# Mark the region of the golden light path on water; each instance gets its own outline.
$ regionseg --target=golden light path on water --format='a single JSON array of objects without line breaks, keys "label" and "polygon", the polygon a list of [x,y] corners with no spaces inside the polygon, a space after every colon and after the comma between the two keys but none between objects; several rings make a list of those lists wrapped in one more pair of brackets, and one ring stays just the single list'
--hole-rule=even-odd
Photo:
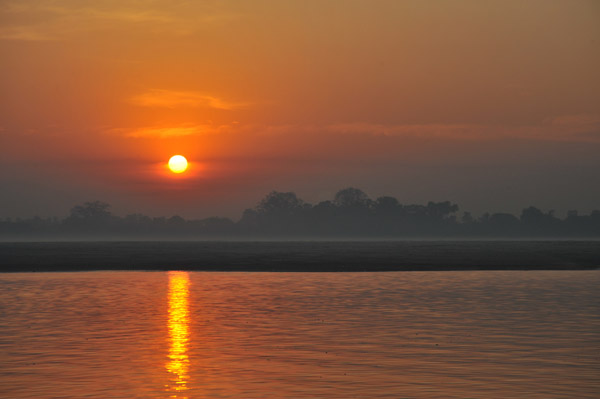
[{"label": "golden light path on water", "polygon": [[188,389],[187,385],[189,378],[189,359],[187,354],[189,337],[189,277],[187,272],[170,271],[169,276],[168,305],[169,359],[165,366],[168,372],[172,374],[172,378],[167,386],[167,390],[172,393],[171,398],[187,398],[184,392]]}]

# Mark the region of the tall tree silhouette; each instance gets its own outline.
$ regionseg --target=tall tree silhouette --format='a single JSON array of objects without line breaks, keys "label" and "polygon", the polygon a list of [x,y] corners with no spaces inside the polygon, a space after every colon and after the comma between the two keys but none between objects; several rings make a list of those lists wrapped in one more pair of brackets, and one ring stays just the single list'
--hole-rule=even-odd
[{"label": "tall tree silhouette", "polygon": [[292,192],[282,192],[272,191],[259,203],[255,209],[259,224],[262,230],[272,233],[288,233],[299,232],[304,229],[306,221],[304,217],[305,212],[312,207],[300,199]]},{"label": "tall tree silhouette", "polygon": [[459,222],[456,216],[459,206],[448,201],[436,202],[429,201],[427,205],[413,204],[402,205],[395,197],[385,196],[372,200],[360,189],[350,187],[338,191],[332,200],[326,200],[314,205],[305,202],[294,193],[273,191],[266,195],[254,208],[246,209],[238,223],[226,218],[214,217],[197,220],[187,220],[179,216],[151,218],[141,214],[130,214],[124,217],[112,215],[108,202],[90,201],[73,207],[66,218],[61,221],[56,218],[6,219],[0,221],[0,237],[50,236],[54,235],[71,237],[75,234],[110,236],[132,235],[162,237],[179,236],[252,237],[299,236],[320,238],[325,237],[416,237],[423,236],[466,237],[600,237],[600,210],[594,210],[588,215],[582,215],[575,211],[569,211],[565,219],[558,219],[551,210],[546,212],[532,206],[524,209],[519,218],[509,213],[486,213],[476,219],[466,211]]},{"label": "tall tree silhouette", "polygon": [[101,231],[106,230],[109,226],[112,218],[112,214],[109,210],[111,206],[107,203],[102,201],[89,201],[91,202],[86,202],[82,205],[77,205],[71,209],[69,217],[65,220],[65,224],[71,228],[78,230]]}]

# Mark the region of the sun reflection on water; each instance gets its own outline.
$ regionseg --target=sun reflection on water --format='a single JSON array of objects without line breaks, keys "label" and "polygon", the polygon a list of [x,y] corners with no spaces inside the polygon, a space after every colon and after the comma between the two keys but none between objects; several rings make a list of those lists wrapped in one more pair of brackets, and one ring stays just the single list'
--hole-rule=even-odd
[{"label": "sun reflection on water", "polygon": [[169,360],[165,366],[168,372],[173,375],[167,388],[172,393],[171,398],[187,398],[187,396],[181,396],[188,388],[187,384],[189,379],[189,359],[187,353],[187,349],[189,338],[189,306],[188,302],[189,290],[189,277],[187,272],[175,272],[171,271],[169,275],[168,310],[169,350]]}]

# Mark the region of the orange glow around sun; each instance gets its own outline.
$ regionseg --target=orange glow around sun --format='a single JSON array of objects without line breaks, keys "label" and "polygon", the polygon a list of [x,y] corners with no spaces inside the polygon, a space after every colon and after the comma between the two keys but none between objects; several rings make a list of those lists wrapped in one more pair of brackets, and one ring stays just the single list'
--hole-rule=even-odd
[{"label": "orange glow around sun", "polygon": [[186,158],[184,156],[180,155],[174,155],[169,159],[168,164],[169,169],[174,173],[182,173],[186,171],[188,167],[188,163]]}]

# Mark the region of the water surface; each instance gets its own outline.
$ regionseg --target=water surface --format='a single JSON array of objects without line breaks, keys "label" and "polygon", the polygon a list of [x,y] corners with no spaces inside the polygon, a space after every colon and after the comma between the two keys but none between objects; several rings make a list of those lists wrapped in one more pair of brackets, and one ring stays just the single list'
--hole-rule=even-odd
[{"label": "water surface", "polygon": [[470,272],[313,273],[116,272],[13,274],[0,275],[0,397],[16,398],[136,398],[468,398],[597,398],[600,394],[600,271],[482,271]]}]

